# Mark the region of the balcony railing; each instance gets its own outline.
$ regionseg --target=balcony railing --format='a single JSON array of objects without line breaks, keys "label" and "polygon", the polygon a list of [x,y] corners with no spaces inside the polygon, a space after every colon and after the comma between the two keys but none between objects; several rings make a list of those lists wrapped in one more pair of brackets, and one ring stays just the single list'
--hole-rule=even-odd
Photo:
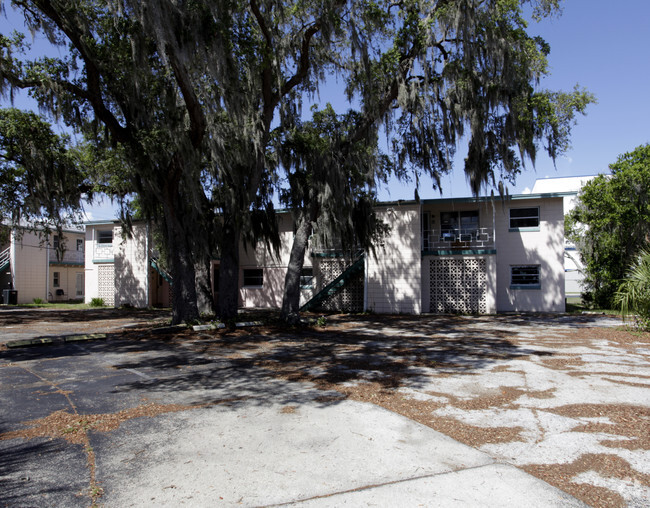
[{"label": "balcony railing", "polygon": [[65,250],[62,258],[57,257],[58,252],[54,249],[49,249],[48,257],[50,263],[73,264],[77,264],[84,265],[84,252],[76,250]]},{"label": "balcony railing", "polygon": [[494,231],[490,228],[480,228],[468,230],[457,229],[435,230],[424,230],[422,234],[422,251],[439,250],[470,249],[481,249],[494,248],[495,243],[494,238]]},{"label": "balcony railing", "polygon": [[101,243],[95,242],[94,247],[94,252],[93,259],[98,260],[108,260],[113,259],[114,255],[113,248],[113,243]]}]

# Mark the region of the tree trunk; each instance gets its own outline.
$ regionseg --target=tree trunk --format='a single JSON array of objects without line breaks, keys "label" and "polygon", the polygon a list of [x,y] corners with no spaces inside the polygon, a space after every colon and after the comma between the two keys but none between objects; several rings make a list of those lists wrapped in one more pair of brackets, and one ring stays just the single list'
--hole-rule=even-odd
[{"label": "tree trunk", "polygon": [[164,229],[167,236],[165,240],[172,277],[172,324],[188,323],[198,320],[199,316],[197,305],[196,285],[194,263],[192,252],[192,230],[186,227],[182,219],[186,213],[182,196],[180,195],[176,186],[168,184],[162,204],[163,210]]},{"label": "tree trunk", "polygon": [[215,304],[210,279],[210,261],[209,257],[202,257],[195,264],[196,291],[197,293],[197,307],[200,315],[211,315],[215,313]]},{"label": "tree trunk", "polygon": [[228,219],[224,217],[224,226],[221,240],[220,251],[220,264],[218,304],[218,314],[223,321],[235,319],[237,315],[239,295],[239,255],[240,233],[239,229]]},{"label": "tree trunk", "polygon": [[289,323],[294,324],[299,321],[300,303],[300,278],[303,266],[306,249],[308,244],[311,227],[311,221],[303,214],[301,214],[293,242],[287,272],[285,278],[285,283],[281,313],[282,319]]},{"label": "tree trunk", "polygon": [[168,227],[170,236],[168,242],[168,257],[171,261],[172,279],[173,277],[172,290],[172,324],[188,323],[197,320],[199,316],[197,305],[197,301],[194,266],[190,249],[183,231],[173,231],[174,227]]}]

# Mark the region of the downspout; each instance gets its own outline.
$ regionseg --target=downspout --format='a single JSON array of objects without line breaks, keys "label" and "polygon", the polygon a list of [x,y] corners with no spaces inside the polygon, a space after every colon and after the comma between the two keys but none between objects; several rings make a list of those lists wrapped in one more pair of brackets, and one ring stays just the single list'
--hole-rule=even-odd
[{"label": "downspout", "polygon": [[44,300],[47,302],[49,301],[48,297],[49,293],[49,275],[50,271],[49,262],[49,244],[46,244],[45,251],[46,271],[45,292],[45,296]]},{"label": "downspout", "polygon": [[151,269],[150,260],[149,239],[150,229],[148,221],[145,227],[145,250],[146,254],[145,267],[145,276],[146,306],[147,308],[151,307],[150,281],[151,274],[150,273]]},{"label": "downspout", "polygon": [[364,253],[364,282],[363,305],[363,311],[367,313],[368,307],[368,257],[367,253]]}]

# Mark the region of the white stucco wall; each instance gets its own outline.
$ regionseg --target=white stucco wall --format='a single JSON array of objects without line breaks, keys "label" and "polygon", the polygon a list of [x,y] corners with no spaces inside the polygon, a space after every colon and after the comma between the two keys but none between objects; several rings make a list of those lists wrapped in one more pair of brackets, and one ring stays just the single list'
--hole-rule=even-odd
[{"label": "white stucco wall", "polygon": [[417,204],[402,205],[396,204],[385,207],[379,207],[377,211],[379,218],[392,227],[390,234],[385,239],[383,245],[376,248],[376,256],[368,255],[366,267],[366,309],[380,313],[413,313],[417,314],[421,312],[421,241],[420,208]]},{"label": "white stucco wall", "polygon": [[[565,311],[564,228],[563,197],[544,197],[536,199],[516,199],[506,201],[496,209],[497,288],[497,310],[501,312],[512,311],[561,312]],[[540,207],[540,223],[538,231],[509,231],[509,209],[525,207]],[[513,289],[510,284],[512,265],[540,265],[540,289]]]},{"label": "white stucco wall", "polygon": [[[105,305],[113,305],[115,301],[115,292],[114,277],[110,274],[114,274],[114,264],[115,254],[114,250],[120,234],[120,228],[111,222],[109,223],[86,225],[85,244],[85,293],[84,298],[86,303],[90,303],[93,298],[102,298]],[[113,230],[113,243],[109,245],[97,246],[98,231]],[[112,288],[108,286],[108,280],[113,278]],[[100,286],[100,275],[103,281],[101,288]]]},{"label": "white stucco wall", "polygon": [[134,224],[131,236],[122,237],[120,227],[115,231],[113,240],[114,250],[115,292],[114,306],[130,305],[136,307],[147,307],[149,303],[149,256],[148,227],[143,224]]}]

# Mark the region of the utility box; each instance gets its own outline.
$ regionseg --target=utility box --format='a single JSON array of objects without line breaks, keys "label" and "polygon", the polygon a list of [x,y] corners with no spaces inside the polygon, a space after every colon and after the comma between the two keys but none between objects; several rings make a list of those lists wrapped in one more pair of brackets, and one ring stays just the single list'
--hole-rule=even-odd
[{"label": "utility box", "polygon": [[2,293],[3,299],[4,304],[17,305],[17,299],[18,291],[16,290],[8,289],[4,289]]}]

